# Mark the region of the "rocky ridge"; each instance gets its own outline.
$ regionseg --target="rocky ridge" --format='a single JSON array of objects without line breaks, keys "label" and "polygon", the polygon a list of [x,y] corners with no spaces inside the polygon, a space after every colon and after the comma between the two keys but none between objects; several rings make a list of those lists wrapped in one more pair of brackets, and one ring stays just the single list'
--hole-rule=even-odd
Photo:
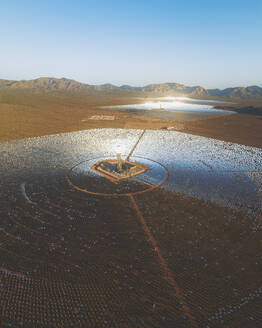
[{"label": "rocky ridge", "polygon": [[218,89],[206,89],[200,86],[187,86],[177,83],[169,83],[151,84],[141,87],[135,87],[127,85],[123,85],[119,87],[112,84],[93,85],[77,82],[77,81],[65,78],[56,78],[42,77],[32,80],[23,80],[19,81],[9,80],[0,80],[0,89],[27,89],[45,91],[80,91],[92,93],[93,92],[116,92],[120,93],[125,92],[151,96],[155,95],[166,96],[184,96],[202,98],[214,98],[245,99],[262,99],[262,88],[258,86],[227,88],[222,90]]}]

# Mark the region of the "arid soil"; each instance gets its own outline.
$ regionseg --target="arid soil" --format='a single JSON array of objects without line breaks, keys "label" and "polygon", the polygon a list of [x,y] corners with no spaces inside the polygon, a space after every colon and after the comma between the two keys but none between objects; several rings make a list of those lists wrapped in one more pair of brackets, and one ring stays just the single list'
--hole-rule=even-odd
[{"label": "arid soil", "polygon": [[245,114],[234,114],[220,117],[191,121],[184,122],[184,132],[192,134],[221,140],[260,148],[262,147],[262,116],[251,115]]},{"label": "arid soil", "polygon": [[[77,93],[53,92],[39,93],[30,91],[16,90],[0,91],[0,141],[6,141],[31,137],[97,128],[157,129],[166,128],[172,126],[177,130],[197,135],[244,144],[249,146],[262,147],[262,117],[259,108],[260,104],[257,104],[253,110],[249,109],[249,103],[236,105],[232,108],[236,111],[241,108],[237,114],[211,118],[212,117],[201,116],[196,120],[187,120],[188,114],[177,114],[176,119],[167,120],[140,115],[132,112],[124,112],[102,109],[101,106],[126,104],[130,102],[130,95],[126,94],[103,94],[99,93],[92,95]],[[114,116],[114,120],[89,120],[93,115],[109,115]],[[132,102],[139,102],[138,99],[132,98]]]}]

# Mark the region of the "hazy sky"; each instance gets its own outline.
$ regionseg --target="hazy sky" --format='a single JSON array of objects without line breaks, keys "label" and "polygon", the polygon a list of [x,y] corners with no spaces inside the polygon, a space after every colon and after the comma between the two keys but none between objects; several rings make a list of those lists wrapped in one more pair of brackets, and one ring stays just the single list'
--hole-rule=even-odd
[{"label": "hazy sky", "polygon": [[65,77],[92,84],[106,83],[140,85],[162,82],[177,82],[189,85],[201,85],[205,87],[217,87],[222,88],[232,86],[262,85],[262,0],[114,0],[41,0],[0,0],[0,78],[9,79],[30,79],[42,76]]}]

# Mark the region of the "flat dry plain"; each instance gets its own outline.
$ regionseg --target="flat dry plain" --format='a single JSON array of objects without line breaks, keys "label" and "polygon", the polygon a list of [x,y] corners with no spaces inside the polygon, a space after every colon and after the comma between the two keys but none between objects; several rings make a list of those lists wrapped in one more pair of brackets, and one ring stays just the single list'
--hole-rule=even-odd
[{"label": "flat dry plain", "polygon": [[[262,143],[262,116],[261,114],[262,102],[243,102],[236,105],[230,105],[230,109],[240,109],[238,114],[226,116],[214,117],[199,116],[198,120],[187,120],[189,114],[176,114],[175,120],[166,120],[139,115],[135,113],[115,111],[106,109],[101,109],[100,106],[120,105],[129,103],[140,102],[142,101],[134,98],[136,94],[120,93],[122,94],[110,93],[97,93],[89,94],[78,92],[42,92],[23,89],[19,90],[0,90],[0,142],[38,136],[98,128],[156,129],[171,126],[178,126],[178,130],[188,133],[242,144],[250,146],[261,147]],[[114,116],[115,120],[90,120],[89,118],[96,115],[109,115]],[[254,110],[249,110],[250,106],[253,106]]]}]

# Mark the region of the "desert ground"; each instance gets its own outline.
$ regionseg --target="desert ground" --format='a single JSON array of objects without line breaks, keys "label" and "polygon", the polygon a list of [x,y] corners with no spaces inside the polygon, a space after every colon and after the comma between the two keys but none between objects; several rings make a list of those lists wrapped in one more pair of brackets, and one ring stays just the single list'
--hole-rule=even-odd
[{"label": "desert ground", "polygon": [[[223,105],[224,109],[234,110],[236,114],[217,117],[208,117],[204,115],[200,115],[198,119],[192,120],[188,120],[189,114],[179,113],[172,119],[164,119],[141,115],[130,111],[128,112],[110,110],[100,108],[104,106],[117,105],[140,102],[133,94],[132,98],[128,93],[119,94],[111,93],[98,93],[90,95],[80,92],[76,93],[64,92],[48,92],[42,93],[37,91],[19,90],[10,90],[0,91],[0,111],[1,115],[0,126],[0,141],[6,141],[31,137],[98,128],[154,129],[159,129],[174,126],[176,130],[191,134],[209,137],[211,138],[233,142],[256,147],[262,147],[262,136],[261,132],[262,120],[262,101],[239,101],[234,105]],[[89,119],[98,115],[114,116],[114,120],[103,120]]]}]

